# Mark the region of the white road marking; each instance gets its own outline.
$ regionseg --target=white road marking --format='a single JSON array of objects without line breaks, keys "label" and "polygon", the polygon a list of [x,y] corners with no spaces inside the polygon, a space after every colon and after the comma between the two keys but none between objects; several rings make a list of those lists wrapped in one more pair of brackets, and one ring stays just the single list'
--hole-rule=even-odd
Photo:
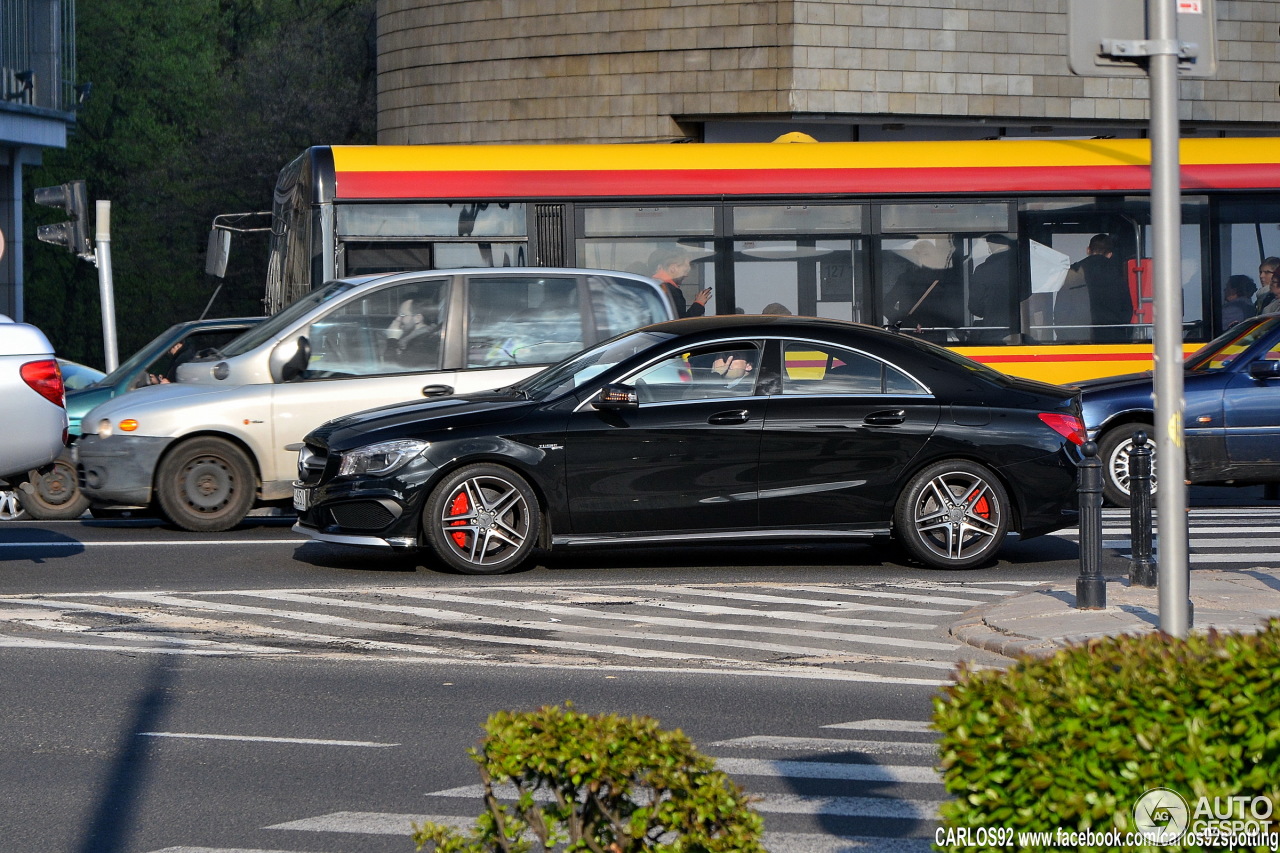
[{"label": "white road marking", "polygon": [[[679,594],[686,595],[787,605],[795,605],[811,608],[824,605],[824,602],[790,597],[735,592],[731,590],[716,590],[686,586],[679,586]],[[857,609],[917,615],[950,615],[953,611],[928,608],[900,607],[886,605],[858,604]],[[834,617],[824,617],[793,611],[780,611],[775,615],[768,611],[758,611],[739,609],[737,611],[775,618],[799,618],[805,621],[823,621]],[[627,584],[624,588],[654,592],[671,592],[673,588],[669,586],[655,585],[636,586]],[[679,607],[668,601],[653,601],[652,606],[672,607],[676,609],[692,609],[688,607]]]},{"label": "white road marking", "polygon": [[[474,825],[474,818],[451,815],[427,815],[344,811],[270,826],[266,829],[380,835],[409,835],[412,830],[405,828],[428,821],[464,830]],[[765,832],[763,840],[765,848],[773,853],[881,853],[926,853],[933,849],[928,838],[881,838],[866,836],[841,836],[809,833]],[[265,853],[261,851],[216,850],[209,848],[169,848],[155,853]]]},{"label": "white road marking", "polygon": [[[753,795],[757,798],[751,805],[761,813],[841,816],[920,820],[937,820],[942,801],[870,797],[839,797],[765,793]],[[440,791],[428,792],[425,796],[482,800],[484,789],[482,785],[469,785]],[[494,793],[501,799],[512,801],[518,796],[514,785],[494,785]],[[548,791],[535,796],[535,800],[551,800],[553,794]]]},{"label": "white road marking", "polygon": [[[429,618],[457,620],[476,620],[488,625],[499,625],[519,628],[599,635],[601,630],[594,627],[557,622],[555,629],[549,629],[546,622],[496,619],[465,612],[367,602],[276,591],[258,591],[239,594],[284,601],[408,614]],[[727,638],[711,638],[648,632],[640,632],[609,628],[608,636],[641,640],[735,647],[795,655],[818,656],[831,656],[841,653],[838,649],[763,643]],[[819,637],[842,642],[852,642],[939,651],[952,651],[960,647],[956,644],[847,633],[823,632]],[[438,596],[423,593],[424,597],[456,601],[470,601],[462,596]],[[519,604],[489,599],[488,604],[502,607]],[[556,608],[546,612],[575,613],[574,608]],[[750,632],[753,626],[739,625],[734,630]],[[703,629],[706,624],[682,620]],[[613,646],[592,646],[601,650],[617,648]],[[627,621],[640,621],[638,616]]]},{"label": "white road marking", "polygon": [[823,725],[822,728],[863,730],[870,731],[887,731],[908,732],[931,733],[930,723],[926,721],[875,719],[866,719],[855,721]]},{"label": "white road marking", "polygon": [[185,538],[165,541],[151,540],[123,541],[55,541],[11,542],[0,543],[0,548],[79,548],[98,547],[179,546],[242,545],[285,544],[295,545],[309,543],[316,540],[306,539],[293,540],[275,539],[258,540],[246,539],[227,539],[223,540],[189,539]]},{"label": "white road marking", "polygon": [[141,736],[168,738],[235,741],[330,746],[347,746],[369,748],[387,748],[401,746],[397,743],[303,738],[237,735],[194,733],[162,732],[140,732]]},{"label": "white road marking", "polygon": [[721,757],[714,759],[717,769],[735,775],[825,780],[862,781],[916,784],[939,784],[942,780],[940,774],[932,767],[908,765],[881,765],[877,764],[818,762],[787,760],[765,760]]},{"label": "white road marking", "polygon": [[905,742],[781,736],[748,736],[715,742],[711,746],[723,748],[772,749],[803,750],[812,752],[841,753],[854,752],[872,755],[912,755],[937,759],[937,744],[927,742]]}]

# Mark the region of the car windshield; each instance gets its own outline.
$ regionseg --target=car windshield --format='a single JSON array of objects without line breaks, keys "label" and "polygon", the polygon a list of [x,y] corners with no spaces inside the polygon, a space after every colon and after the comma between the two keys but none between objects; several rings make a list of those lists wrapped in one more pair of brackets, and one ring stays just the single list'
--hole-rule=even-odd
[{"label": "car windshield", "polygon": [[600,344],[513,386],[533,400],[546,400],[574,390],[604,371],[643,351],[673,338],[673,334],[647,331],[625,333]]},{"label": "car windshield", "polygon": [[343,280],[329,281],[322,287],[303,296],[277,314],[239,336],[222,348],[221,357],[231,357],[251,351],[285,331],[298,319],[306,315],[317,306],[329,301],[363,283]]},{"label": "car windshield", "polygon": [[1271,332],[1280,320],[1275,317],[1258,317],[1239,323],[1188,357],[1185,362],[1185,369],[1189,371],[1213,372],[1227,369],[1237,356],[1251,347],[1259,340]]}]

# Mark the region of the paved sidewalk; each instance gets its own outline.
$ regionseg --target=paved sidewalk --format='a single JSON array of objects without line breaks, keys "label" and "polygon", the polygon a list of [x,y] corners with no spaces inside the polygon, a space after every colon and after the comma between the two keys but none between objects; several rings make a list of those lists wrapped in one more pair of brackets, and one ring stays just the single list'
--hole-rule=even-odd
[{"label": "paved sidewalk", "polygon": [[[965,643],[1013,658],[1022,656],[1047,657],[1063,646],[1100,637],[1157,631],[1159,626],[1158,590],[1131,586],[1126,578],[1106,578],[1106,610],[1076,610],[1075,579],[1068,584],[1050,584],[967,612],[951,628],[951,634]],[[1238,632],[1260,630],[1270,618],[1280,618],[1280,569],[1256,568],[1231,571],[1196,571],[1191,573],[1192,631],[1212,629]]]}]

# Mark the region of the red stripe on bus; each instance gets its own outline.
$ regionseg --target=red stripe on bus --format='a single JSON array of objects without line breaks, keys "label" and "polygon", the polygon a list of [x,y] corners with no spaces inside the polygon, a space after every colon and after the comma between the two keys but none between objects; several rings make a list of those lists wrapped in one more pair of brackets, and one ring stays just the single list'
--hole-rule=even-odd
[{"label": "red stripe on bus", "polygon": [[[694,196],[748,194],[778,195],[889,192],[984,192],[1149,190],[1150,172],[1149,166],[1045,166],[891,169],[656,170],[468,171],[415,172],[391,171],[344,171],[337,174],[337,197],[347,199],[438,198],[485,198]],[[1184,189],[1280,187],[1280,164],[1236,164],[1228,165],[1182,165],[1181,172]]]},{"label": "red stripe on bus", "polygon": [[1054,353],[1043,355],[1036,354],[992,355],[968,356],[973,360],[984,363],[1024,363],[1028,362],[1055,363],[1106,361],[1151,361],[1154,356],[1150,353]]}]

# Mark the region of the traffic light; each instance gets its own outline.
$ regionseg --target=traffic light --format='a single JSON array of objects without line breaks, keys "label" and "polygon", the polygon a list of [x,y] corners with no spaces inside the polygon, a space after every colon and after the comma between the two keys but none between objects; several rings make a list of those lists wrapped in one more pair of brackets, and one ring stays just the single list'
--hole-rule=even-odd
[{"label": "traffic light", "polygon": [[41,241],[63,246],[76,255],[86,256],[92,253],[88,230],[86,182],[81,179],[57,186],[36,188],[34,192],[34,200],[37,204],[64,209],[70,217],[69,221],[53,224],[37,226],[37,237]]}]

